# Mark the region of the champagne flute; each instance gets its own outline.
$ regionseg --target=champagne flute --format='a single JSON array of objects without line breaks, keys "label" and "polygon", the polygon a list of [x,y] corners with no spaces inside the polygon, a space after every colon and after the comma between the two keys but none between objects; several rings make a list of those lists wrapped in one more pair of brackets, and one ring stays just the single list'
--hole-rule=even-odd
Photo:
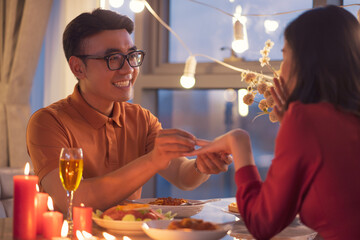
[{"label": "champagne flute", "polygon": [[82,177],[83,167],[83,155],[82,148],[62,148],[60,154],[59,169],[59,173],[62,184],[67,193],[67,205],[68,203],[67,217],[66,217],[69,225],[69,229],[68,236],[72,238],[73,231],[72,233],[73,227],[72,217],[73,203],[73,196],[74,192],[78,187],[80,183]]}]

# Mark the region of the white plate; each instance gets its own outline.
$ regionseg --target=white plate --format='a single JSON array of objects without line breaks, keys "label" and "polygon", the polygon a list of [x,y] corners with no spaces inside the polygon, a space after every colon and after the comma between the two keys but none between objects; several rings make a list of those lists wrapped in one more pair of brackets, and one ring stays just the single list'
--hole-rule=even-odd
[{"label": "white plate", "polygon": [[[287,240],[291,239],[292,240],[311,240],[315,238],[317,234],[316,232],[302,224],[298,221],[295,219],[293,223],[291,224],[278,234],[272,238],[270,239],[273,240]],[[251,239],[251,240],[255,239],[248,231],[243,221],[239,221],[235,224],[234,224],[233,228],[229,233],[230,236],[235,238],[244,239]]]},{"label": "white plate", "polygon": [[122,234],[131,235],[140,235],[144,234],[144,233],[141,227],[143,223],[146,223],[143,221],[129,221],[113,220],[103,219],[96,217],[92,216],[94,217],[92,218],[97,225],[106,229],[110,232],[118,233]]},{"label": "white plate", "polygon": [[220,229],[214,230],[172,230],[166,229],[171,221],[172,220],[158,220],[156,221],[150,221],[143,224],[142,227],[143,231],[150,237],[157,240],[167,240],[171,239],[172,240],[212,240],[219,239],[225,236],[230,229],[229,225],[225,226],[221,226]]},{"label": "white plate", "polygon": [[[181,218],[190,217],[202,211],[203,208],[205,204],[197,205],[177,205],[173,206],[167,205],[156,205],[150,204],[150,208],[155,209],[162,209],[163,214],[169,212],[167,211],[171,211],[172,214],[176,213],[175,219],[176,218]],[[140,199],[136,200],[136,202],[143,203],[148,203],[156,200],[156,198],[142,198],[144,199]],[[194,203],[201,202],[203,201],[197,200],[189,200],[185,199],[189,202]]]},{"label": "white plate", "polygon": [[221,211],[222,211],[229,214],[233,215],[241,219],[241,217],[240,213],[229,211],[228,208],[222,208]]}]

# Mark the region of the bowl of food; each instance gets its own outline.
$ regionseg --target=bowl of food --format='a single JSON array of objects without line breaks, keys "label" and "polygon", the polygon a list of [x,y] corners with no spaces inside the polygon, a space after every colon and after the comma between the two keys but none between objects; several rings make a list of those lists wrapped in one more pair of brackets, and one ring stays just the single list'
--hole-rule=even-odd
[{"label": "bowl of food", "polygon": [[[157,210],[160,209],[164,212],[170,212],[175,215],[175,218],[183,218],[190,217],[200,212],[201,212],[205,205],[203,201],[197,200],[193,200],[178,198],[174,198],[169,197],[165,198],[145,198],[136,200],[136,202],[142,203],[145,204],[149,204],[151,209]],[[196,204],[197,205],[192,205],[192,204]]]},{"label": "bowl of food", "polygon": [[150,221],[143,223],[142,228],[143,230],[150,238],[158,240],[165,240],[169,239],[174,240],[212,240],[219,239],[225,236],[232,226],[229,224],[223,225],[204,221],[200,219],[186,218],[180,220],[168,220]]},{"label": "bowl of food", "polygon": [[144,234],[141,227],[144,222],[154,220],[168,220],[173,219],[174,215],[170,212],[163,214],[161,209],[157,210],[151,209],[148,204],[127,204],[123,205],[118,205],[110,208],[103,212],[97,209],[92,218],[95,223],[111,232],[123,234],[135,235]]}]

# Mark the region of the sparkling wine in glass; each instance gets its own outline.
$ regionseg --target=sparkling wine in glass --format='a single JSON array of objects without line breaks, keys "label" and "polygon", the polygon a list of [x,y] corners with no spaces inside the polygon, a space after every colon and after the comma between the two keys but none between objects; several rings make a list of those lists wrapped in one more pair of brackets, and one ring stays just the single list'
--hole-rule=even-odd
[{"label": "sparkling wine in glass", "polygon": [[82,148],[62,148],[60,154],[59,169],[59,173],[62,184],[67,193],[67,200],[68,206],[67,217],[66,217],[69,225],[69,229],[68,236],[72,238],[73,232],[72,212],[73,206],[73,196],[74,192],[78,187],[80,183],[82,177],[83,169],[83,155]]}]

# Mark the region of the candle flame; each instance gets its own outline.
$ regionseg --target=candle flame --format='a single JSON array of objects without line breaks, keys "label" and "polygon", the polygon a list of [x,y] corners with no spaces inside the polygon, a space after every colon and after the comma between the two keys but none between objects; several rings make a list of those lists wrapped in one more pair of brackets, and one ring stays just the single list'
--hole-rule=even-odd
[{"label": "candle flame", "polygon": [[93,237],[94,236],[90,233],[84,230],[83,229],[82,234],[85,238],[85,239],[89,239]]},{"label": "candle flame", "polygon": [[61,230],[61,237],[65,238],[66,236],[67,238],[68,232],[68,224],[67,220],[64,220]]},{"label": "candle flame", "polygon": [[103,232],[103,235],[106,240],[115,240],[116,238],[116,237],[106,232]]},{"label": "candle flame", "polygon": [[76,236],[78,240],[85,240],[85,238],[82,233],[78,230],[76,232]]},{"label": "candle flame", "polygon": [[132,239],[126,236],[125,237],[124,235],[123,240],[130,240]]},{"label": "candle flame", "polygon": [[24,171],[24,175],[29,175],[30,169],[30,165],[28,161],[25,165]]},{"label": "candle flame", "polygon": [[54,210],[53,203],[53,201],[51,197],[49,195],[48,199],[47,204],[49,210],[52,211]]},{"label": "candle flame", "polygon": [[36,184],[36,191],[39,192],[40,191],[39,186],[40,185]]},{"label": "candle flame", "polygon": [[81,203],[80,205],[81,207],[85,207],[84,203]]}]

